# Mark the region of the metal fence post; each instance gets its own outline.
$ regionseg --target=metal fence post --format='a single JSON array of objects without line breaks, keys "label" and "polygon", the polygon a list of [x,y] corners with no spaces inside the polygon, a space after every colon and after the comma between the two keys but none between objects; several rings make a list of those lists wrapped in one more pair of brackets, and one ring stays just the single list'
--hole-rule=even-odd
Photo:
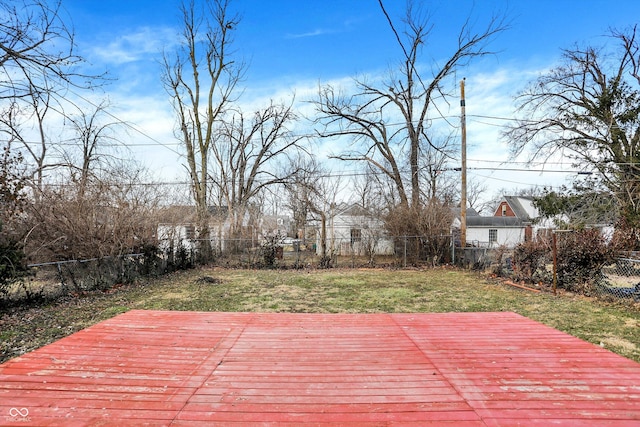
[{"label": "metal fence post", "polygon": [[557,291],[557,235],[555,231],[555,229],[552,233],[552,239],[553,261],[553,294],[556,295]]},{"label": "metal fence post", "polygon": [[407,263],[407,236],[404,236],[404,250],[403,263],[403,267],[405,267],[406,269]]}]

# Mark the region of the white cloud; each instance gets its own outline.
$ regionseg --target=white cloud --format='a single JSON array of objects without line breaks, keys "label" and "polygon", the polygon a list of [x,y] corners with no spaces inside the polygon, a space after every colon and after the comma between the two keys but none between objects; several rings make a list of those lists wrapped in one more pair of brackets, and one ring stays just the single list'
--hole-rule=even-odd
[{"label": "white cloud", "polygon": [[[148,137],[132,132],[124,138],[132,143],[141,142],[151,145],[132,149],[132,153],[139,157],[161,177],[173,177],[184,173],[183,160],[175,151],[180,151],[173,133],[175,120],[168,97],[161,86],[159,70],[150,71],[152,62],[157,62],[163,49],[171,49],[177,42],[175,30],[167,27],[144,27],[111,40],[105,45],[93,47],[92,52],[103,61],[113,65],[122,79],[115,84],[114,104],[119,108],[117,116],[133,125]],[[466,87],[467,132],[469,167],[500,167],[499,161],[509,161],[509,147],[501,137],[502,128],[513,115],[513,95],[543,70],[500,67],[493,70],[467,74]],[[310,101],[316,97],[319,85],[330,85],[337,89],[342,88],[347,95],[355,90],[352,75],[321,82],[307,77],[284,76],[276,81],[250,82],[240,100],[240,107],[247,114],[267,106],[271,101],[289,103],[295,95],[294,110],[303,118],[312,118],[316,109]],[[493,188],[521,186],[546,182],[548,174],[543,177],[532,173],[522,174],[476,169],[469,174],[485,181]],[[318,140],[314,152],[320,161],[327,161],[330,155],[344,152],[351,140],[342,139]],[[442,107],[443,113],[454,127],[459,126],[460,109],[457,100],[458,82],[451,81],[451,98]],[[291,38],[314,37],[337,32],[325,29],[317,29],[311,32],[287,35]],[[312,123],[303,119],[292,129],[298,134],[313,133]],[[388,77],[388,69],[372,72],[366,77],[370,83]],[[553,181],[557,182],[564,176],[554,175]],[[435,120],[435,125],[439,126],[445,122]]]},{"label": "white cloud", "polygon": [[103,45],[95,45],[90,50],[90,56],[96,58],[102,62],[109,64],[119,65],[151,58],[158,58],[161,53],[166,49],[170,49],[177,44],[177,34],[175,29],[168,27],[152,27],[144,26],[136,29],[129,33],[119,36]]},{"label": "white cloud", "polygon": [[326,29],[316,29],[311,31],[302,33],[295,34],[291,34],[291,33],[286,34],[285,38],[290,39],[295,39],[320,36],[328,34],[333,34],[337,32],[338,31]]}]

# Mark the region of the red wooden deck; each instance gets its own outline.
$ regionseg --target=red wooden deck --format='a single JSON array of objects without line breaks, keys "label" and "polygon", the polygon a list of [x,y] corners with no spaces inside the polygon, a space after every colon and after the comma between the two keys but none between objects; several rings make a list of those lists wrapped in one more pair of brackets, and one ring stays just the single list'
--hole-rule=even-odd
[{"label": "red wooden deck", "polygon": [[551,425],[640,426],[640,364],[513,313],[389,314],[278,314],[133,311],[101,323],[38,350],[0,365],[0,425],[175,425],[347,425],[546,426]]}]

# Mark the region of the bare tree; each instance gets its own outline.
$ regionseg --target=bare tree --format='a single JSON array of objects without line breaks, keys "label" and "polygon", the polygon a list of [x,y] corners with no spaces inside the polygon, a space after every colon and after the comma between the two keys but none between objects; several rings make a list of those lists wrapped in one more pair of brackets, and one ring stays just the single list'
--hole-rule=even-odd
[{"label": "bare tree", "polygon": [[[8,140],[20,143],[18,149],[26,153],[27,159],[32,167],[32,174],[31,184],[34,188],[36,197],[43,184],[45,171],[50,165],[46,163],[49,158],[47,154],[49,146],[49,136],[47,135],[45,118],[47,118],[50,107],[51,92],[47,91],[40,93],[33,91],[19,101],[11,101],[0,116],[1,132],[6,135]],[[30,127],[32,123],[37,130],[32,134],[24,129]]]},{"label": "bare tree", "polygon": [[166,89],[172,98],[177,120],[177,135],[183,144],[186,152],[187,166],[190,177],[197,211],[199,234],[201,238],[209,239],[208,212],[208,204],[209,154],[217,136],[217,125],[234,99],[234,91],[241,77],[243,66],[231,59],[232,32],[238,23],[238,17],[229,14],[229,0],[204,0],[201,8],[192,0],[181,5],[182,22],[181,47],[174,55],[165,54],[163,79]]},{"label": "bare tree", "polygon": [[376,171],[371,169],[370,165],[365,165],[361,173],[356,174],[351,180],[351,201],[364,209],[383,209],[387,207],[386,203],[386,199],[380,187],[375,175]]},{"label": "bare tree", "polygon": [[65,166],[69,168],[72,181],[77,182],[79,187],[79,196],[81,197],[89,184],[92,177],[96,177],[110,168],[110,163],[117,163],[115,146],[118,142],[114,131],[124,123],[114,119],[108,112],[108,103],[104,101],[90,109],[78,108],[78,113],[73,115],[67,115],[67,120],[71,129],[71,137],[66,142],[71,149],[64,150]]},{"label": "bare tree", "polygon": [[12,154],[10,144],[6,145],[0,154],[0,232],[5,228],[5,224],[11,220],[15,215],[21,212],[25,202],[25,196],[23,192],[25,181],[23,173],[21,169],[23,160],[21,154]]},{"label": "bare tree", "polygon": [[637,37],[637,25],[634,26],[626,31],[612,30],[612,35],[621,41],[623,47],[630,60],[630,73],[637,81],[640,85],[640,41]]},{"label": "bare tree", "polygon": [[339,190],[339,180],[332,177],[330,173],[321,166],[314,157],[303,158],[299,156],[291,166],[295,173],[286,185],[289,195],[290,203],[295,216],[310,215],[305,219],[319,222],[320,267],[330,267],[332,260],[332,254],[328,245],[329,239],[327,227],[332,214],[332,210],[336,203],[336,197]]},{"label": "bare tree", "polygon": [[44,185],[47,170],[62,166],[62,150],[56,135],[52,135],[47,126],[58,119],[62,121],[66,119],[66,108],[70,106],[69,88],[83,89],[94,88],[102,83],[103,75],[87,75],[79,69],[84,60],[75,53],[75,43],[73,29],[66,21],[60,0],[18,0],[14,1],[0,0],[0,104],[0,131],[14,144],[13,148],[23,153],[31,179],[29,183],[37,198]]},{"label": "bare tree", "polygon": [[482,181],[478,179],[473,179],[468,181],[467,196],[467,201],[469,208],[473,209],[479,213],[488,208],[489,208],[488,204],[489,202],[483,200],[488,188],[486,184]]},{"label": "bare tree", "polygon": [[575,161],[584,171],[594,173],[600,181],[616,198],[622,215],[628,223],[640,226],[640,111],[640,83],[635,76],[637,72],[637,46],[634,29],[626,35],[614,32],[614,36],[622,45],[622,49],[613,53],[605,47],[577,47],[563,52],[564,63],[541,76],[518,96],[518,107],[522,118],[512,125],[504,134],[511,143],[515,155],[526,149],[530,150],[532,159],[541,158],[546,159],[559,152]]},{"label": "bare tree", "polygon": [[22,158],[19,153],[12,155],[9,142],[0,153],[0,294],[4,293],[15,278],[24,272],[23,263],[24,253],[20,242],[22,231],[15,224],[14,218],[21,216],[25,203],[25,196],[23,192],[24,182],[24,177],[21,170]]},{"label": "bare tree", "polygon": [[447,165],[456,155],[457,144],[455,144],[453,136],[439,137],[434,135],[432,138],[432,143],[423,148],[420,152],[420,163],[421,169],[420,180],[421,196],[423,200],[433,200],[438,199],[447,203],[451,204],[460,197],[458,196],[459,188],[459,180],[455,178],[453,173]]},{"label": "bare tree", "polygon": [[449,235],[454,216],[450,206],[436,199],[431,199],[418,209],[408,206],[400,205],[390,211],[386,218],[385,226],[389,234],[397,239],[404,239],[403,243],[412,262],[416,262],[425,260],[435,263],[441,262],[449,257],[450,241]]},{"label": "bare tree", "polygon": [[365,79],[354,79],[355,94],[345,94],[330,86],[320,88],[316,106],[322,126],[319,132],[322,137],[346,137],[352,140],[352,149],[336,156],[343,160],[368,162],[387,176],[394,184],[401,205],[417,207],[421,205],[420,187],[423,168],[420,163],[420,152],[427,147],[443,150],[434,140],[431,127],[433,118],[443,118],[435,102],[438,97],[446,99],[450,96],[446,88],[447,80],[473,59],[490,53],[486,48],[488,42],[506,28],[501,20],[493,19],[483,31],[473,32],[468,21],[464,24],[458,35],[456,51],[442,63],[431,63],[432,73],[427,77],[420,71],[425,69],[422,63],[423,50],[432,29],[432,23],[409,4],[402,33],[397,32],[395,26],[380,0],[380,5],[396,37],[403,56],[402,63],[381,82],[370,82]]},{"label": "bare tree", "polygon": [[0,72],[0,99],[16,99],[31,95],[35,92],[40,93],[50,91],[54,82],[83,86],[90,83],[94,77],[79,74],[73,70],[73,66],[77,65],[83,61],[74,51],[74,33],[61,16],[62,8],[60,0],[51,1],[43,0],[1,0],[0,5]]},{"label": "bare tree", "polygon": [[357,249],[368,257],[368,261],[370,265],[374,265],[375,261],[375,257],[380,243],[387,234],[383,226],[386,215],[393,206],[386,203],[386,196],[381,190],[379,184],[375,178],[374,171],[368,170],[362,174],[357,176],[352,180],[351,193],[353,202],[360,208],[361,223],[360,240],[358,247],[355,249],[352,241],[352,253],[355,254]]},{"label": "bare tree", "polygon": [[252,200],[267,187],[285,183],[297,170],[293,169],[285,173],[279,172],[285,170],[278,164],[279,160],[289,165],[290,160],[300,149],[299,143],[304,137],[291,132],[290,127],[297,118],[290,105],[279,105],[272,103],[268,107],[255,113],[248,121],[242,112],[237,112],[228,120],[222,124],[220,136],[211,147],[212,158],[211,179],[220,199],[226,203],[232,223],[232,233],[237,234],[241,231],[243,219]]}]

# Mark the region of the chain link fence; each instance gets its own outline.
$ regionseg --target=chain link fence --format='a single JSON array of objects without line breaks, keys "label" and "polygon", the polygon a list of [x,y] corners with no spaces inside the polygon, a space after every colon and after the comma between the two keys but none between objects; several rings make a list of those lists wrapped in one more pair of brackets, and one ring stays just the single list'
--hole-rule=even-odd
[{"label": "chain link fence", "polygon": [[[561,289],[610,302],[629,304],[640,303],[640,257],[616,257],[613,261],[601,266],[590,269],[590,273],[585,275],[583,269],[570,263],[568,265],[555,261],[551,248],[534,253],[529,252],[526,257],[519,256],[514,249],[497,248],[486,251],[472,251],[479,260],[484,268],[493,272],[499,276],[508,278],[514,281],[550,291]],[[467,253],[467,258],[474,258]],[[581,271],[577,273],[573,268]]]},{"label": "chain link fence", "polygon": [[615,263],[603,266],[600,276],[594,281],[594,291],[600,298],[633,302],[640,302],[640,260],[628,258],[618,258]]},{"label": "chain link fence", "polygon": [[[261,241],[254,239],[228,239],[215,241],[192,239],[184,239],[178,242],[163,241],[159,244],[168,253],[178,257],[180,253],[191,253],[196,257],[208,254],[202,261],[217,265],[244,268],[297,268],[360,267],[368,266],[391,267],[431,266],[451,263],[452,257],[451,236],[440,236],[433,238],[427,238],[420,236],[403,236],[389,237],[385,236],[374,239],[356,238],[330,238],[323,246],[320,241],[285,238],[281,239],[269,239]],[[203,251],[203,245],[210,245]]]},{"label": "chain link fence", "polygon": [[117,283],[129,283],[140,277],[159,275],[167,271],[167,261],[161,257],[153,256],[143,253],[135,253],[118,256],[75,260],[67,260],[33,264],[27,265],[27,273],[0,290],[0,301],[4,304],[16,303],[22,301],[45,301],[71,294],[80,294],[87,291],[111,289]]},{"label": "chain link fence", "polygon": [[161,240],[157,248],[150,248],[146,251],[119,256],[74,260],[68,260],[31,264],[27,266],[27,273],[6,286],[0,288],[0,305],[19,303],[23,301],[43,301],[96,290],[107,290],[118,284],[129,283],[141,277],[158,276],[172,271],[191,268],[199,264],[213,265],[232,268],[280,268],[284,269],[323,268],[391,267],[396,268],[437,265],[451,262],[451,240],[448,235],[432,239],[413,236],[387,237],[371,240],[356,237],[352,238],[335,238],[328,240],[323,251],[318,241],[306,241],[288,238],[259,241],[255,239],[229,239],[217,241],[186,239],[170,242]]},{"label": "chain link fence", "polygon": [[[386,237],[374,244],[355,239],[331,239],[322,251],[317,242],[288,239],[259,242],[248,239],[230,239],[210,245],[207,251],[201,251],[203,241],[189,240],[173,246],[167,246],[161,251],[153,250],[113,257],[58,261],[28,265],[28,273],[0,291],[0,305],[29,301],[54,299],[66,295],[98,290],[107,290],[118,284],[131,282],[141,277],[155,277],[171,271],[191,268],[198,264],[205,264],[233,268],[280,268],[287,269],[383,267],[399,268],[424,267],[453,263],[482,271],[491,271],[516,281],[549,288],[555,283],[553,257],[549,247],[532,253],[530,258],[516,260],[515,250],[507,248],[461,248],[452,246],[450,236],[442,236],[431,240],[414,236]],[[610,301],[640,303],[640,260],[636,257],[621,257],[603,267],[579,283],[561,283],[565,289]],[[559,271],[563,278],[572,277],[571,272]]]}]

